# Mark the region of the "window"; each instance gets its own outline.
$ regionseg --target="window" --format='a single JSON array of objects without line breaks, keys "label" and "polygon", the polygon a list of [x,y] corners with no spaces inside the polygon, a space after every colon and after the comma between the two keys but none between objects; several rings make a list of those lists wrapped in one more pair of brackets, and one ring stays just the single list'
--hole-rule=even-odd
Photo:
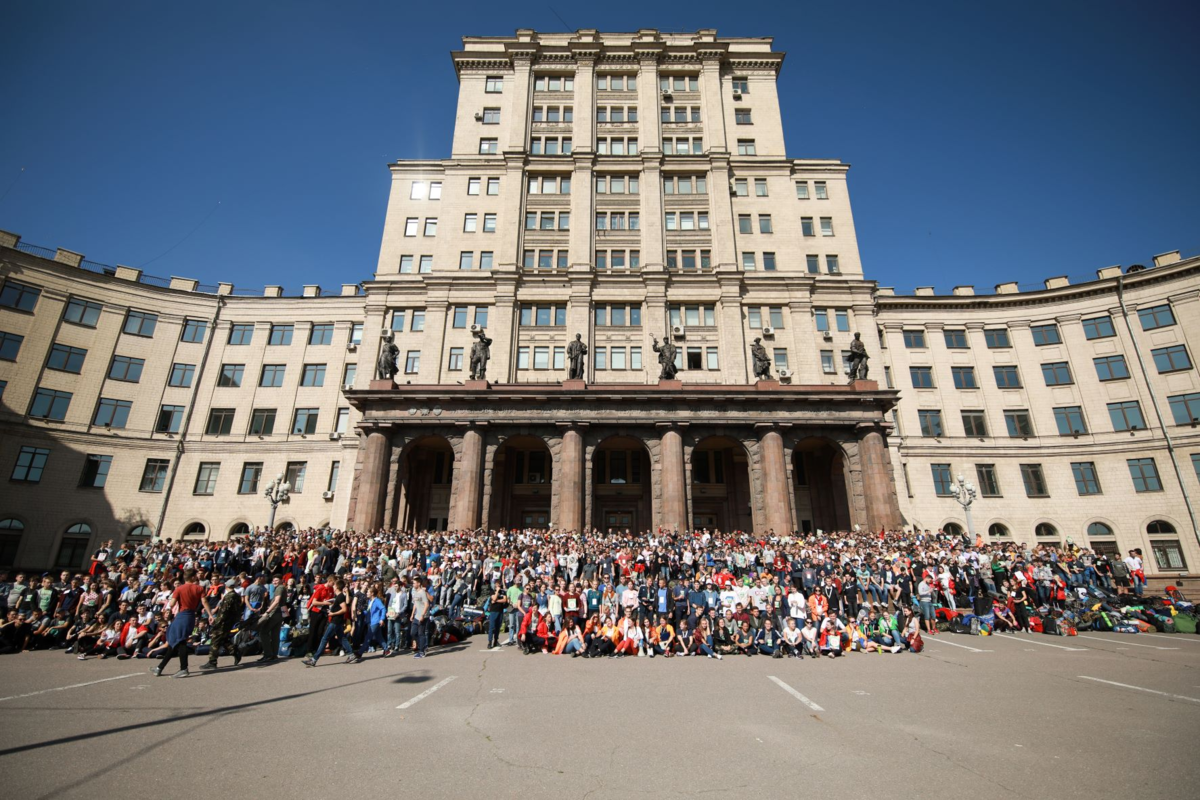
[{"label": "window", "polygon": [[774,328],[779,329],[783,329],[783,322],[782,307],[777,306],[773,306],[768,308],[768,316],[770,321],[770,325]]},{"label": "window", "polygon": [[827,185],[825,181],[815,181],[814,186],[816,199],[821,200],[828,200]]},{"label": "window", "polygon": [[62,421],[65,417],[72,397],[71,393],[39,388],[35,393],[28,416],[35,418]]},{"label": "window", "polygon": [[597,370],[603,370],[607,369],[607,348],[603,347],[594,348],[592,363],[593,368]]},{"label": "window", "polygon": [[703,368],[703,350],[699,347],[686,347],[686,368],[690,370],[699,370]]},{"label": "window", "polygon": [[[1101,494],[1101,489],[1093,462],[1073,462],[1071,466],[1078,494],[1081,496]],[[1092,535],[1089,527],[1089,536]]]},{"label": "window", "polygon": [[744,197],[748,196],[748,181],[744,178],[734,179],[734,194],[739,197]]},{"label": "window", "polygon": [[1099,316],[1081,320],[1086,339],[1090,340],[1111,337],[1115,335],[1115,331],[1111,317],[1108,315]]},{"label": "window", "polygon": [[1037,325],[1030,327],[1035,345],[1041,346],[1061,343],[1061,337],[1057,324],[1049,324]]},{"label": "window", "polygon": [[[705,351],[705,365],[707,370],[719,370],[719,349],[715,347],[708,347]],[[782,368],[787,368],[787,354],[786,350],[776,349],[774,352],[774,357],[777,368],[780,368],[780,362],[782,358]]]},{"label": "window", "polygon": [[405,374],[418,374],[420,367],[420,350],[411,350],[407,352],[405,362]]},{"label": "window", "polygon": [[1041,365],[1044,378],[1047,386],[1069,385],[1073,383],[1068,363],[1066,362],[1049,362]]},{"label": "window", "polygon": [[476,177],[468,178],[467,194],[470,196],[477,196],[480,194],[481,184],[481,179]]},{"label": "window", "polygon": [[149,338],[153,336],[158,319],[157,315],[131,310],[128,314],[123,329],[124,333],[131,335]]},{"label": "window", "polygon": [[986,346],[990,349],[999,349],[1012,347],[1007,329],[985,329],[984,334]]},{"label": "window", "polygon": [[493,213],[484,213],[483,232],[496,232],[497,214]]},{"label": "window", "polygon": [[437,232],[438,218],[426,218],[424,221],[423,235],[426,237],[431,237],[436,236]]},{"label": "window", "polygon": [[1086,434],[1087,430],[1081,407],[1077,406],[1054,407],[1054,414],[1059,435],[1065,435]]},{"label": "window", "polygon": [[215,491],[216,483],[219,473],[220,462],[201,462],[199,467],[193,493],[196,495],[212,495]]},{"label": "window", "polygon": [[951,475],[951,465],[942,463],[931,464],[931,469],[935,493],[940,496],[949,496],[952,494],[950,490],[953,483]]},{"label": "window", "polygon": [[534,356],[534,369],[542,370],[549,369],[550,361],[550,348],[546,346],[538,346],[533,348]]},{"label": "window", "polygon": [[1174,423],[1178,425],[1200,422],[1200,393],[1189,393],[1180,395],[1170,396],[1168,399]]},{"label": "window", "polygon": [[432,265],[432,255],[421,255],[419,259],[419,266],[418,270],[419,274],[427,274],[431,273]]},{"label": "window", "polygon": [[839,332],[849,332],[848,312],[845,310],[836,310],[835,313],[836,327]]},{"label": "window", "polygon": [[993,538],[1002,538],[1009,537],[1011,534],[1007,526],[1001,523],[994,523],[988,527],[988,535]]},{"label": "window", "polygon": [[181,425],[184,413],[184,407],[176,405],[162,405],[156,422],[155,433],[178,433]]},{"label": "window", "polygon": [[300,386],[304,387],[319,387],[323,386],[326,372],[326,364],[305,364],[303,368]]},{"label": "window", "polygon": [[1182,550],[1178,541],[1151,541],[1150,544],[1159,570],[1186,570],[1187,566]]},{"label": "window", "polygon": [[283,387],[286,365],[282,364],[264,364],[262,370],[259,387]]},{"label": "window", "polygon": [[500,124],[500,108],[484,108],[482,123],[486,125]]},{"label": "window", "polygon": [[276,419],[276,409],[272,408],[254,408],[252,412],[248,434],[252,435],[265,436],[273,435],[273,429]]},{"label": "window", "polygon": [[205,432],[208,435],[228,435],[232,432],[232,427],[236,412],[233,408],[214,408],[210,410]]},{"label": "window", "polygon": [[495,196],[499,195],[500,178],[497,177],[487,178],[486,190],[486,194],[490,196]]},{"label": "window", "polygon": [[170,463],[167,459],[147,459],[139,486],[139,491],[146,492],[163,492]]},{"label": "window", "polygon": [[1014,389],[1021,388],[1021,383],[1018,368],[1015,366],[1004,365],[1006,366],[994,366],[993,370],[997,388],[1004,389]]},{"label": "window", "polygon": [[1028,437],[1033,435],[1033,429],[1030,416],[1028,410],[1005,410],[1004,416],[1009,437],[1018,438]]},{"label": "window", "polygon": [[912,366],[910,369],[910,376],[912,383],[914,389],[930,389],[934,388],[932,368],[927,366]]},{"label": "window", "polygon": [[840,274],[840,269],[838,257],[837,255],[826,255],[826,265],[828,274]]},{"label": "window", "polygon": [[748,87],[749,83],[747,78],[743,77],[734,77],[732,80],[732,88],[734,93],[747,94],[749,93]]},{"label": "window", "polygon": [[902,333],[905,347],[909,349],[923,349],[927,347],[924,330],[904,330]]},{"label": "window", "polygon": [[1105,381],[1130,378],[1126,363],[1122,355],[1117,355],[1094,358],[1094,364],[1096,369],[1098,380]]},{"label": "window", "polygon": [[826,217],[822,217],[820,220],[821,235],[827,237],[831,237],[834,235],[832,218]]},{"label": "window", "polygon": [[752,117],[750,109],[735,109],[735,124],[743,124],[747,125],[752,124]]},{"label": "window", "polygon": [[1111,402],[1107,405],[1114,431],[1121,431],[1142,429],[1146,427],[1138,401]]},{"label": "window", "polygon": [[608,75],[602,74],[597,76],[597,89],[603,91],[636,91],[636,76],[631,74],[627,75],[621,74]]},{"label": "window", "polygon": [[43,473],[50,453],[50,449],[24,446],[20,450],[10,480],[33,483],[39,483]]},{"label": "window", "polygon": [[207,322],[203,320],[190,319],[186,319],[181,334],[181,341],[191,343],[203,343],[207,328]]},{"label": "window", "polygon": [[795,184],[797,199],[805,200],[809,198],[809,189],[807,181],[797,181]]},{"label": "window", "polygon": [[244,368],[244,364],[222,364],[217,382],[217,387],[240,387],[242,383]]},{"label": "window", "polygon": [[1138,314],[1143,330],[1147,331],[1174,325],[1175,319],[1169,303],[1156,306],[1138,309]]},{"label": "window", "polygon": [[117,429],[125,429],[132,404],[131,401],[106,398],[100,398],[93,422],[93,425]]},{"label": "window", "polygon": [[89,454],[85,456],[84,468],[78,486],[86,488],[104,488],[112,461],[112,455],[103,455]]},{"label": "window", "polygon": [[975,389],[979,388],[976,379],[974,367],[952,367],[951,371],[956,389]]},{"label": "window", "polygon": [[501,93],[503,90],[503,77],[499,76],[487,76],[485,79],[485,93]]},{"label": "window", "polygon": [[238,494],[257,494],[263,470],[263,462],[247,462],[243,464],[241,476],[239,483]]},{"label": "window", "polygon": [[966,331],[961,329],[945,329],[944,336],[945,346],[949,349],[969,349]]},{"label": "window", "polygon": [[764,197],[768,196],[767,182],[765,178],[755,178],[754,180],[755,196],[760,197]]},{"label": "window", "polygon": [[357,364],[353,363],[349,363],[344,366],[342,385],[346,387],[353,387],[356,380]]},{"label": "window", "polygon": [[977,481],[980,495],[984,497],[997,497],[1001,496],[1001,491],[999,486],[997,473],[994,464],[976,464]]},{"label": "window", "polygon": [[1154,459],[1150,458],[1139,458],[1137,459],[1128,459],[1127,462],[1136,493],[1161,491],[1162,487]]},{"label": "window", "polygon": [[293,423],[291,431],[292,434],[309,435],[316,433],[318,425],[319,413],[319,409],[315,408],[297,408],[294,413]]},{"label": "window", "polygon": [[54,344],[48,357],[47,368],[77,374],[81,371],[87,351],[82,349],[67,346],[59,344]]},{"label": "window", "polygon": [[1048,494],[1043,472],[1040,464],[1021,464],[1020,469],[1027,497],[1043,497],[1048,496]]},{"label": "window", "polygon": [[1181,344],[1167,347],[1155,349],[1151,351],[1154,362],[1159,373],[1164,373],[1191,369],[1192,365],[1185,346]]},{"label": "window", "polygon": [[328,345],[332,344],[334,331],[334,327],[333,323],[314,323],[310,329],[309,346],[315,346]]},{"label": "window", "polygon": [[776,271],[776,258],[774,252],[763,252],[763,267],[765,271]]},{"label": "window", "polygon": [[294,331],[294,325],[290,324],[272,324],[270,331],[268,344],[276,346],[284,346],[292,344]]},{"label": "window", "polygon": [[352,323],[348,340],[350,344],[361,345],[364,328],[364,323]]},{"label": "window", "polygon": [[96,328],[102,308],[101,304],[72,296],[65,310],[64,321],[90,328]]},{"label": "window", "polygon": [[80,568],[87,555],[90,545],[91,527],[84,523],[78,523],[68,528],[61,542],[55,564],[56,568]]},{"label": "window", "polygon": [[468,213],[464,215],[464,220],[463,231],[466,233],[474,233],[477,229],[477,225],[478,215],[474,213]]},{"label": "window", "polygon": [[195,370],[195,365],[175,362],[173,365],[169,376],[168,385],[172,387],[183,388],[190,388],[193,381]]},{"label": "window", "polygon": [[479,141],[479,154],[498,154],[498,139],[494,138],[481,138]]},{"label": "window", "polygon": [[1039,523],[1035,528],[1035,536],[1041,538],[1052,538],[1058,536],[1058,532],[1054,525],[1049,523]]},{"label": "window", "polygon": [[986,417],[984,411],[969,411],[963,410],[961,414],[964,430],[964,435],[971,437],[987,437],[987,432]]},{"label": "window", "polygon": [[919,410],[918,414],[921,432],[923,437],[941,437],[944,433],[942,423],[942,416],[940,410]]},{"label": "window", "polygon": [[[1113,529],[1107,524],[1100,522],[1091,522],[1086,529],[1086,533],[1089,539],[1096,538],[1110,538],[1115,536]],[[1097,549],[1096,543],[1089,542],[1093,549]],[[1118,550],[1110,554],[1115,555]]]},{"label": "window", "polygon": [[545,75],[535,76],[535,91],[550,91],[554,92],[565,91],[573,91],[573,76]]},{"label": "window", "polygon": [[41,289],[14,281],[8,280],[0,290],[0,306],[27,312],[33,312],[41,293]]},{"label": "window", "polygon": [[755,140],[751,139],[737,139],[737,154],[740,156],[752,156],[756,155],[756,151]]},{"label": "window", "polygon": [[461,371],[463,367],[464,348],[460,347],[452,347],[449,351],[448,364],[447,369],[450,371]]},{"label": "window", "polygon": [[821,332],[829,332],[828,312],[824,309],[815,309],[814,312],[816,331]]},{"label": "window", "polygon": [[330,474],[327,484],[327,491],[332,492],[336,491],[340,470],[340,461],[333,461],[331,464]]}]

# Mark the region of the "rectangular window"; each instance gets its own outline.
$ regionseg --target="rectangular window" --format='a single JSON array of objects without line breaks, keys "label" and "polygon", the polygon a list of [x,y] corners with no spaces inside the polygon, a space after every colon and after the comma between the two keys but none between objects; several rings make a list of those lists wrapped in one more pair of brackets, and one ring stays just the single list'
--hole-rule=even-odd
[{"label": "rectangular window", "polygon": [[162,405],[156,422],[155,433],[178,433],[182,422],[185,407],[176,405]]},{"label": "rectangular window", "polygon": [[20,450],[10,480],[31,483],[38,483],[41,479],[50,453],[50,449],[24,446]]},{"label": "rectangular window", "polygon": [[1068,363],[1066,362],[1051,362],[1041,364],[1044,379],[1047,386],[1069,385],[1073,383]]},{"label": "rectangular window", "polygon": [[257,493],[263,470],[263,462],[247,462],[243,464],[238,493],[244,495]]},{"label": "rectangular window", "polygon": [[1078,494],[1081,496],[1102,494],[1094,462],[1072,462],[1071,467]]},{"label": "rectangular window", "polygon": [[294,329],[294,325],[290,324],[274,324],[271,326],[268,344],[275,346],[284,346],[292,344]]},{"label": "rectangular window", "polygon": [[593,367],[597,370],[607,370],[607,349],[604,347],[594,347]]},{"label": "rectangular window", "polygon": [[426,218],[424,222],[423,236],[428,237],[436,236],[437,232],[438,218]]},{"label": "rectangular window", "polygon": [[1052,324],[1035,325],[1031,327],[1031,331],[1035,345],[1041,346],[1061,343],[1061,337],[1057,324]]},{"label": "rectangular window", "polygon": [[807,272],[811,274],[820,274],[820,257],[817,255],[810,255],[812,254],[806,256],[806,260]]},{"label": "rectangular window", "polygon": [[754,180],[755,196],[760,197],[768,197],[767,182],[765,178],[755,178]]},{"label": "rectangular window", "polygon": [[[705,351],[705,359],[706,369],[711,370],[719,370],[719,352],[717,347],[708,347]],[[786,350],[782,351],[776,350],[775,355],[777,363],[781,353],[784,359],[784,367],[786,367]]]},{"label": "rectangular window", "polygon": [[751,139],[737,139],[737,154],[740,156],[756,156],[756,149],[755,140]]},{"label": "rectangular window", "polygon": [[940,410],[919,410],[918,413],[920,428],[923,437],[940,437],[944,435],[942,423],[942,416]]},{"label": "rectangular window", "polygon": [[1200,393],[1190,393],[1172,396],[1168,398],[1175,425],[1193,424],[1200,423]]},{"label": "rectangular window", "polygon": [[413,259],[413,255],[402,255],[400,258],[400,266],[399,270],[401,274],[412,274]]},{"label": "rectangular window", "polygon": [[816,200],[828,200],[827,185],[825,181],[816,181],[814,184]]},{"label": "rectangular window", "polygon": [[262,370],[259,387],[283,387],[286,365],[282,364],[264,364]]},{"label": "rectangular window", "polygon": [[545,346],[538,346],[533,348],[534,361],[533,363],[534,369],[541,370],[549,369],[549,347]]},{"label": "rectangular window", "polygon": [[292,434],[310,435],[316,433],[318,427],[319,409],[315,408],[297,408],[294,413],[293,423],[291,431]]},{"label": "rectangular window", "polygon": [[447,370],[451,371],[461,371],[463,367],[464,348],[460,347],[451,347],[449,353]]},{"label": "rectangular window", "polygon": [[220,466],[219,462],[202,462],[199,467],[193,493],[196,495],[210,495],[214,494]]},{"label": "rectangular window", "polygon": [[1111,337],[1115,335],[1115,331],[1111,317],[1108,315],[1082,319],[1082,324],[1086,339],[1090,340]]},{"label": "rectangular window", "polygon": [[419,228],[419,218],[415,217],[406,218],[404,235],[407,237],[413,237],[417,236]]},{"label": "rectangular window", "polygon": [[62,421],[65,417],[72,397],[71,393],[39,388],[36,392],[30,407],[29,416],[35,418]]},{"label": "rectangular window", "polygon": [[1010,348],[1011,344],[1008,331],[1009,330],[1001,328],[999,329],[985,329],[984,334],[986,346],[990,349],[997,349]]},{"label": "rectangular window", "polygon": [[963,410],[961,414],[964,430],[964,435],[971,437],[987,437],[987,432],[986,417],[984,411],[971,411]]},{"label": "rectangular window", "polygon": [[1027,410],[1005,410],[1004,415],[1007,430],[1010,437],[1017,438],[1021,438],[1028,437],[1033,435],[1033,429],[1030,415]]},{"label": "rectangular window", "polygon": [[830,274],[840,274],[840,267],[838,257],[838,255],[826,255],[826,260],[827,272]]},{"label": "rectangular window", "polygon": [[420,351],[411,350],[407,352],[405,362],[405,374],[418,374],[420,367]]},{"label": "rectangular window", "polygon": [[1107,405],[1114,431],[1121,431],[1142,429],[1146,427],[1138,401],[1112,402]]},{"label": "rectangular window", "polygon": [[41,293],[41,289],[14,281],[8,279],[0,290],[0,306],[27,312],[33,312]]},{"label": "rectangular window", "polygon": [[170,463],[168,459],[147,459],[139,486],[139,492],[163,492]]},{"label": "rectangular window", "polygon": [[499,76],[487,76],[485,79],[485,93],[501,93],[503,90],[503,77]]},{"label": "rectangular window", "polygon": [[128,418],[132,405],[132,401],[107,398],[100,399],[92,425],[116,429],[124,429],[127,424]]},{"label": "rectangular window", "polygon": [[927,366],[910,366],[910,376],[912,383],[914,389],[930,389],[934,388],[932,368]]},{"label": "rectangular window", "polygon": [[844,310],[836,310],[835,313],[836,327],[839,332],[849,332],[848,312]]},{"label": "rectangular window", "polygon": [[927,347],[924,330],[903,330],[902,334],[904,343],[907,349],[923,349]]},{"label": "rectangular window", "polygon": [[642,369],[642,352],[640,346],[637,346],[629,348],[629,368],[633,370],[638,370]]},{"label": "rectangular window", "polygon": [[1041,465],[1039,464],[1021,464],[1020,469],[1027,497],[1044,497],[1048,496],[1048,492]]},{"label": "rectangular window", "polygon": [[353,363],[349,363],[344,366],[342,385],[346,387],[353,387],[356,380],[357,364]]},{"label": "rectangular window", "polygon": [[518,348],[517,359],[517,368],[520,370],[524,370],[529,369],[529,347],[523,346]]},{"label": "rectangular window", "polygon": [[51,349],[47,363],[47,368],[55,370],[78,374],[80,373],[86,356],[87,351],[82,349],[59,344],[54,344]]},{"label": "rectangular window", "polygon": [[485,213],[483,223],[483,232],[496,232],[497,217],[496,213]]},{"label": "rectangular window", "polygon": [[333,323],[316,323],[311,326],[309,341],[309,345],[313,346],[328,345],[332,344],[334,331],[334,327]]},{"label": "rectangular window", "polygon": [[349,413],[350,411],[348,407],[341,407],[337,409],[335,419],[334,432],[340,434],[346,434],[349,420]]},{"label": "rectangular window", "polygon": [[1158,328],[1171,326],[1175,324],[1175,320],[1170,304],[1164,304],[1156,306],[1138,309],[1138,314],[1143,331],[1153,330]]},{"label": "rectangular window", "polygon": [[173,363],[169,378],[168,385],[172,387],[183,388],[190,388],[193,381],[195,370],[195,364]]},{"label": "rectangular window", "polygon": [[1098,379],[1104,381],[1123,379],[1129,378],[1129,374],[1125,360],[1122,355],[1100,357],[1093,359]]},{"label": "rectangular window", "polygon": [[421,332],[424,330],[425,318],[425,310],[412,310],[410,330],[412,332]]},{"label": "rectangular window", "polygon": [[500,178],[496,177],[487,179],[486,190],[486,194],[490,196],[498,196],[499,192]]},{"label": "rectangular window", "polygon": [[959,329],[945,329],[944,336],[945,346],[949,349],[969,349],[966,330]]},{"label": "rectangular window", "polygon": [[336,492],[340,471],[340,461],[332,461],[331,465],[329,477],[327,484],[327,491],[332,492]]},{"label": "rectangular window", "polygon": [[735,109],[735,123],[747,125],[752,124],[751,109]]},{"label": "rectangular window", "polygon": [[834,236],[832,218],[826,217],[822,217],[820,220],[821,236],[830,237]]},{"label": "rectangular window", "polygon": [[217,383],[217,387],[233,388],[241,387],[244,371],[244,364],[222,364],[219,373]]},{"label": "rectangular window", "polygon": [[64,313],[64,320],[73,324],[91,328],[96,328],[103,305],[82,298],[72,297],[69,301]]},{"label": "rectangular window", "polygon": [[1192,366],[1185,345],[1174,345],[1168,347],[1153,349],[1151,353],[1158,372],[1161,374],[1171,372],[1191,369]]},{"label": "rectangular window", "polygon": [[326,364],[305,364],[303,367],[301,383],[301,387],[319,387],[323,386],[326,372]]},{"label": "rectangular window", "polygon": [[131,335],[149,338],[153,336],[158,319],[157,315],[144,312],[130,310],[128,313],[123,329],[124,333]]},{"label": "rectangular window", "polygon": [[232,427],[236,412],[233,408],[214,408],[210,410],[205,432],[208,435],[229,435],[232,431]]},{"label": "rectangular window", "polygon": [[778,329],[783,329],[783,322],[782,307],[774,306],[768,308],[768,319],[769,317],[771,327]]},{"label": "rectangular window", "polygon": [[774,252],[763,252],[763,267],[765,271],[776,271],[776,260]]},{"label": "rectangular window", "polygon": [[500,108],[484,108],[482,123],[486,125],[499,124],[500,122]]},{"label": "rectangular window", "polygon": [[956,389],[979,389],[976,379],[974,367],[952,367],[952,373],[954,384]]},{"label": "rectangular window", "polygon": [[1140,458],[1136,459],[1128,459],[1127,463],[1136,493],[1163,491],[1158,472],[1153,458]]},{"label": "rectangular window", "polygon": [[460,252],[460,259],[459,270],[471,270],[473,267],[474,255],[471,251]]},{"label": "rectangular window", "polygon": [[994,366],[993,370],[997,388],[1004,389],[1015,389],[1021,387],[1021,383],[1018,368],[1015,366],[1006,365],[1004,366]]},{"label": "rectangular window", "polygon": [[997,497],[1001,496],[1001,491],[999,486],[998,477],[994,464],[977,464],[976,469],[977,479],[980,495],[984,497]]},{"label": "rectangular window", "polygon": [[1059,435],[1071,435],[1088,433],[1081,407],[1077,406],[1068,406],[1066,407],[1054,407],[1054,413]]},{"label": "rectangular window", "polygon": [[815,309],[814,312],[816,331],[821,332],[829,332],[828,312],[824,309]]},{"label": "rectangular window", "polygon": [[480,194],[481,184],[481,179],[479,178],[473,177],[468,179],[468,183],[467,194],[471,196],[477,196]]},{"label": "rectangular window", "polygon": [[943,463],[933,463],[931,467],[933,482],[936,496],[951,496],[951,488],[954,484],[951,474],[951,465]]},{"label": "rectangular window", "polygon": [[1167,540],[1150,541],[1151,547],[1159,570],[1186,570],[1187,566],[1179,541]]},{"label": "rectangular window", "polygon": [[418,274],[430,274],[432,270],[432,255],[421,255],[419,259],[418,268]]},{"label": "rectangular window", "polygon": [[809,189],[807,181],[797,181],[795,184],[797,199],[801,199],[804,200],[809,199]]},{"label": "rectangular window", "polygon": [[203,320],[190,319],[186,319],[181,334],[181,341],[189,343],[203,343],[207,328],[207,322]]},{"label": "rectangular window", "polygon": [[252,412],[249,429],[249,435],[266,436],[272,435],[277,413],[275,408],[254,408]]},{"label": "rectangular window", "polygon": [[307,468],[307,462],[288,462],[285,471],[285,481],[290,484],[292,493],[299,494],[303,492]]},{"label": "rectangular window", "polygon": [[494,138],[481,138],[479,142],[479,154],[494,154],[498,153],[498,139]]}]

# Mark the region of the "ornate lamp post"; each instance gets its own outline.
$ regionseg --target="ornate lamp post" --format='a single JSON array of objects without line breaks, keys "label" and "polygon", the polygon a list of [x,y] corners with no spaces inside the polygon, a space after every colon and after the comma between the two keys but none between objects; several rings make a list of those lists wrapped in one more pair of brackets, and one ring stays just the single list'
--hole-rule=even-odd
[{"label": "ornate lamp post", "polygon": [[278,505],[288,499],[292,485],[284,480],[284,475],[281,473],[276,475],[275,479],[266,487],[264,494],[271,504],[271,508],[268,528],[273,531],[275,518]]},{"label": "ornate lamp post", "polygon": [[956,477],[956,483],[950,486],[950,492],[963,509],[966,517],[968,529],[972,539],[976,537],[970,508],[977,495],[976,487],[969,481],[965,480],[963,475],[959,473]]}]

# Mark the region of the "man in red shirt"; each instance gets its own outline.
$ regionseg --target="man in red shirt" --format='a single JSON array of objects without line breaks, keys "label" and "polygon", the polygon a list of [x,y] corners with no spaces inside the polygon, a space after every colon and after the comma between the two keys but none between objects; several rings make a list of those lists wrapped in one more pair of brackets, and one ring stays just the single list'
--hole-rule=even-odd
[{"label": "man in red shirt", "polygon": [[326,626],[328,622],[327,609],[334,599],[336,593],[334,589],[335,576],[330,574],[325,583],[317,585],[314,589],[308,604],[310,633],[305,648],[305,657],[316,655],[313,651],[321,641]]},{"label": "man in red shirt", "polygon": [[212,611],[204,594],[203,588],[199,585],[196,570],[185,571],[184,582],[174,590],[168,605],[174,617],[167,631],[167,650],[159,665],[152,670],[152,675],[161,675],[173,656],[178,656],[181,669],[171,677],[188,677],[188,640],[194,628],[197,614],[202,605],[211,618]]}]

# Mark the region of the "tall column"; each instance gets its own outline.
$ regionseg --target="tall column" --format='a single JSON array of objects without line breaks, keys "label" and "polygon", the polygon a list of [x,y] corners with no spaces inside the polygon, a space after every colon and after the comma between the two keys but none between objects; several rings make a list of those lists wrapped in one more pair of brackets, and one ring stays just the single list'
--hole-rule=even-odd
[{"label": "tall column", "polygon": [[454,500],[448,525],[451,530],[473,530],[479,526],[482,494],[483,454],[483,435],[477,427],[470,427],[464,433],[460,460],[452,478],[452,496]]},{"label": "tall column", "polygon": [[375,429],[367,434],[359,483],[355,522],[355,530],[361,533],[377,530],[382,526],[384,501],[386,493],[391,448],[388,433]]},{"label": "tall column", "polygon": [[787,471],[782,438],[778,430],[768,429],[762,435],[760,441],[760,453],[764,507],[767,527],[773,530],[776,535],[790,534],[792,529],[791,500],[787,477]]},{"label": "tall column", "polygon": [[557,487],[559,515],[555,523],[560,530],[577,531],[583,529],[583,519],[584,449],[583,438],[578,428],[572,427],[563,432],[559,468],[555,475]]},{"label": "tall column", "polygon": [[874,426],[859,428],[859,456],[868,529],[874,531],[899,528],[902,523],[888,452],[881,429]]},{"label": "tall column", "polygon": [[662,432],[660,449],[662,496],[661,525],[664,529],[683,531],[687,529],[687,513],[683,442],[679,431],[673,427]]}]

